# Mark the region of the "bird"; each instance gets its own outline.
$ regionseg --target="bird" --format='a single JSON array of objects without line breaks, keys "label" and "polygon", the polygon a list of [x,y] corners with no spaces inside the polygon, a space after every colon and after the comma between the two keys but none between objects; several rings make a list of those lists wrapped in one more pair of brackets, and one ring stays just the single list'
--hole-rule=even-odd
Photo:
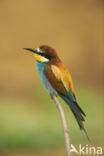
[{"label": "bird", "polygon": [[88,139],[89,140],[90,140],[86,131],[83,123],[85,120],[86,115],[77,102],[74,91],[74,89],[71,75],[66,66],[61,60],[58,55],[55,49],[47,45],[41,45],[40,47],[36,49],[30,48],[24,48],[24,49],[34,53],[35,58],[36,62],[37,69],[40,75],[40,79],[43,85],[51,96],[53,95],[61,97],[67,105],[68,105],[72,112],[79,126],[80,130],[83,130],[85,133]]}]

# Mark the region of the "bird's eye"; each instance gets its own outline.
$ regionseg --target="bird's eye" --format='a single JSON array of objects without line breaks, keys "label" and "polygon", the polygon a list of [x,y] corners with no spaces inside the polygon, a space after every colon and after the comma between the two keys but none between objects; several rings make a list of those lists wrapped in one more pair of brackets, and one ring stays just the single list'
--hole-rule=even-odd
[{"label": "bird's eye", "polygon": [[37,48],[37,50],[38,52],[44,54],[42,53],[46,53],[39,48]]}]

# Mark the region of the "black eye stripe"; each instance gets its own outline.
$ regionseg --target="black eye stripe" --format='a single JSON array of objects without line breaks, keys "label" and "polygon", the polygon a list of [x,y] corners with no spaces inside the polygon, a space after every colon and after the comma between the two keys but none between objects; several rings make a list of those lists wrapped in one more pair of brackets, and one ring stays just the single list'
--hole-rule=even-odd
[{"label": "black eye stripe", "polygon": [[51,58],[48,54],[44,53],[40,53],[42,52],[38,53],[40,55],[48,59],[52,59]]}]

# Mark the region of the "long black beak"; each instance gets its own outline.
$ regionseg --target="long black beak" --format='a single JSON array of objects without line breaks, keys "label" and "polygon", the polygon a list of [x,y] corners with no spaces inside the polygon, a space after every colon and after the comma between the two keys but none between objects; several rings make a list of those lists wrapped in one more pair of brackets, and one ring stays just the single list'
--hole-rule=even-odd
[{"label": "long black beak", "polygon": [[34,53],[39,54],[39,51],[37,49],[27,48],[23,48],[26,50],[30,51]]}]

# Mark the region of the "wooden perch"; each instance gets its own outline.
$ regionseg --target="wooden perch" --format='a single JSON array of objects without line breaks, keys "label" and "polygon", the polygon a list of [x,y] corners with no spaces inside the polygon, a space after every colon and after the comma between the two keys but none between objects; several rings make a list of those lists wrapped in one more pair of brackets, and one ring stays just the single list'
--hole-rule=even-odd
[{"label": "wooden perch", "polygon": [[67,156],[71,156],[70,149],[70,142],[68,129],[65,117],[64,112],[62,108],[60,103],[55,95],[52,95],[52,97],[57,107],[60,114],[61,119],[62,123],[63,131],[64,131],[64,135],[66,147]]}]

